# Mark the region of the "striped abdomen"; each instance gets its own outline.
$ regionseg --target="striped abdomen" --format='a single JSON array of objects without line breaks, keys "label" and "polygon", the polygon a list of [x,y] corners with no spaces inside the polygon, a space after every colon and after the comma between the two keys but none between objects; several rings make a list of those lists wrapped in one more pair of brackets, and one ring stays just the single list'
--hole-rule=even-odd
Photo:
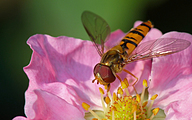
[{"label": "striped abdomen", "polygon": [[120,45],[123,49],[127,51],[128,55],[130,55],[137,46],[146,35],[150,30],[153,26],[151,22],[149,21],[145,22],[144,22],[135,28],[133,29],[121,40]]}]

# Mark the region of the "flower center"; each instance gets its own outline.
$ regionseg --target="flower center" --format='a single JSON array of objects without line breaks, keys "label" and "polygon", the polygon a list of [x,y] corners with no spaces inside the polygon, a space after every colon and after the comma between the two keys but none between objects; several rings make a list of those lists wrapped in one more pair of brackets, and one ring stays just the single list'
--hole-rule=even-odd
[{"label": "flower center", "polygon": [[143,80],[143,90],[141,94],[136,94],[136,96],[132,96],[129,94],[128,87],[129,85],[127,79],[124,79],[124,81],[121,81],[121,87],[118,88],[117,93],[113,93],[113,95],[112,96],[110,92],[107,92],[108,97],[104,97],[104,92],[102,88],[99,88],[101,94],[101,98],[103,109],[103,111],[104,115],[100,116],[95,112],[91,110],[89,105],[85,103],[82,103],[82,107],[86,110],[87,110],[95,117],[91,120],[146,120],[144,119],[152,120],[157,113],[159,112],[159,108],[156,108],[152,110],[151,109],[155,99],[156,99],[157,95],[153,95],[149,102],[148,100],[144,101],[145,91],[148,86],[146,80]]}]

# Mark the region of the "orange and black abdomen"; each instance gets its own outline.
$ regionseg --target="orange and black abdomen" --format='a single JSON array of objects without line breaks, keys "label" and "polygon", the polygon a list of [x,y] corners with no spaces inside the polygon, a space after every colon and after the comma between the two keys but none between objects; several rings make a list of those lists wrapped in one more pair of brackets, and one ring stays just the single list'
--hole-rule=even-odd
[{"label": "orange and black abdomen", "polygon": [[127,51],[128,55],[130,55],[137,46],[146,35],[150,30],[153,26],[151,22],[149,21],[145,22],[144,22],[135,28],[133,29],[121,40],[120,45],[123,49]]}]

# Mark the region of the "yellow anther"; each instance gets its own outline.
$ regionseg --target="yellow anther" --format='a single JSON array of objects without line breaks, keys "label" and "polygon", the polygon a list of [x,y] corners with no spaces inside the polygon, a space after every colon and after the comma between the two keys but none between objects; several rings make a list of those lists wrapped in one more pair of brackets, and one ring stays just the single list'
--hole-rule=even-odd
[{"label": "yellow anther", "polygon": [[145,101],[142,106],[144,107],[142,108],[146,107],[146,106],[148,103],[148,101]]},{"label": "yellow anther", "polygon": [[123,91],[121,87],[119,87],[117,91],[117,93],[122,95],[123,93]]},{"label": "yellow anther", "polygon": [[156,94],[152,96],[151,99],[151,100],[155,100],[156,99],[158,95]]},{"label": "yellow anther", "polygon": [[105,118],[101,119],[104,120],[108,120]]},{"label": "yellow anther", "polygon": [[84,102],[83,101],[82,106],[86,111],[90,108],[90,107],[91,106],[86,103]]},{"label": "yellow anther", "polygon": [[152,120],[153,119],[156,114],[157,116],[157,112],[158,113],[160,109],[158,108],[156,108],[152,110],[153,114],[151,115],[150,120]]},{"label": "yellow anther", "polygon": [[117,96],[114,92],[113,94],[113,100],[116,101],[117,100]]},{"label": "yellow anther", "polygon": [[143,82],[143,86],[148,87],[147,79],[146,81],[144,78]]},{"label": "yellow anther", "polygon": [[139,104],[141,100],[141,99],[139,94],[136,94],[136,99],[138,102]]},{"label": "yellow anther", "polygon": [[143,87],[141,95],[141,102],[142,104],[144,100],[144,96],[146,87],[148,87],[147,82],[148,81],[144,79],[143,82]]},{"label": "yellow anther", "polygon": [[123,89],[124,89],[127,96],[129,96],[130,95],[128,89],[129,84],[127,79],[125,77],[124,81],[121,81],[122,90]]},{"label": "yellow anther", "polygon": [[127,78],[126,79],[125,77],[124,82],[128,88],[129,84]]},{"label": "yellow anther", "polygon": [[158,108],[154,108],[156,109],[152,109],[154,110],[152,111],[154,115],[158,115],[156,114],[158,113],[160,109]]},{"label": "yellow anther", "polygon": [[82,106],[84,109],[89,111],[96,119],[92,119],[95,120],[101,120],[101,119],[95,112],[90,109],[90,105],[86,104],[88,103],[83,102],[82,105]]},{"label": "yellow anther", "polygon": [[110,99],[107,95],[105,98],[106,105],[107,104],[109,104],[111,100]]},{"label": "yellow anther", "polygon": [[122,89],[124,89],[128,87],[124,81],[121,81],[121,85]]},{"label": "yellow anther", "polygon": [[93,118],[92,120],[99,120],[97,118]]},{"label": "yellow anther", "polygon": [[100,87],[99,86],[99,90],[101,94],[104,94],[104,90]]},{"label": "yellow anther", "polygon": [[117,110],[115,106],[113,106],[112,105],[111,110],[116,111]]}]

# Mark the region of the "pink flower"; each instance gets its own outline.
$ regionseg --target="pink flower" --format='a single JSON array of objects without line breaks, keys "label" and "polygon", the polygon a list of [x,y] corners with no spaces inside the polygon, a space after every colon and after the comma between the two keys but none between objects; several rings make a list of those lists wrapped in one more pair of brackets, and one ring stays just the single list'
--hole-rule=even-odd
[{"label": "pink flower", "polygon": [[[39,119],[46,120],[84,120],[85,112],[81,105],[84,102],[88,103],[91,107],[92,110],[102,110],[102,106],[100,93],[98,88],[103,86],[91,82],[94,78],[93,71],[94,66],[100,61],[100,57],[91,42],[64,36],[58,37],[52,37],[48,35],[37,35],[31,36],[27,42],[33,51],[33,52],[30,64],[23,69],[29,78],[29,86],[25,94],[26,103],[25,104],[25,111],[26,117],[19,116],[14,118],[13,120],[29,120],[33,119],[35,120]],[[125,69],[127,69],[140,79],[139,80],[135,87],[138,93],[142,93],[142,79],[150,79],[151,70],[152,68],[152,79],[150,83],[149,90],[150,96],[157,94],[159,95],[155,102],[154,107],[159,107],[164,110],[167,117],[167,119],[180,118],[186,115],[186,118],[191,116],[191,112],[189,115],[190,100],[192,99],[190,92],[192,88],[190,83],[191,73],[191,57],[190,52],[192,48],[191,47],[181,52],[173,55],[154,59],[154,63],[150,60],[140,61],[128,64]],[[105,45],[109,47],[113,46],[120,41],[125,34],[122,31],[118,30],[111,34],[110,38]],[[153,28],[144,39],[143,41],[158,39],[162,34],[158,29]],[[191,35],[184,33],[172,32],[165,35],[168,36],[190,40],[192,39]],[[111,84],[110,92],[116,91],[120,84],[119,80],[117,80]],[[118,75],[123,78],[131,79],[130,75],[123,72]],[[130,93],[134,92],[132,87],[129,88]],[[136,26],[142,22],[136,22],[135,26]]]}]

